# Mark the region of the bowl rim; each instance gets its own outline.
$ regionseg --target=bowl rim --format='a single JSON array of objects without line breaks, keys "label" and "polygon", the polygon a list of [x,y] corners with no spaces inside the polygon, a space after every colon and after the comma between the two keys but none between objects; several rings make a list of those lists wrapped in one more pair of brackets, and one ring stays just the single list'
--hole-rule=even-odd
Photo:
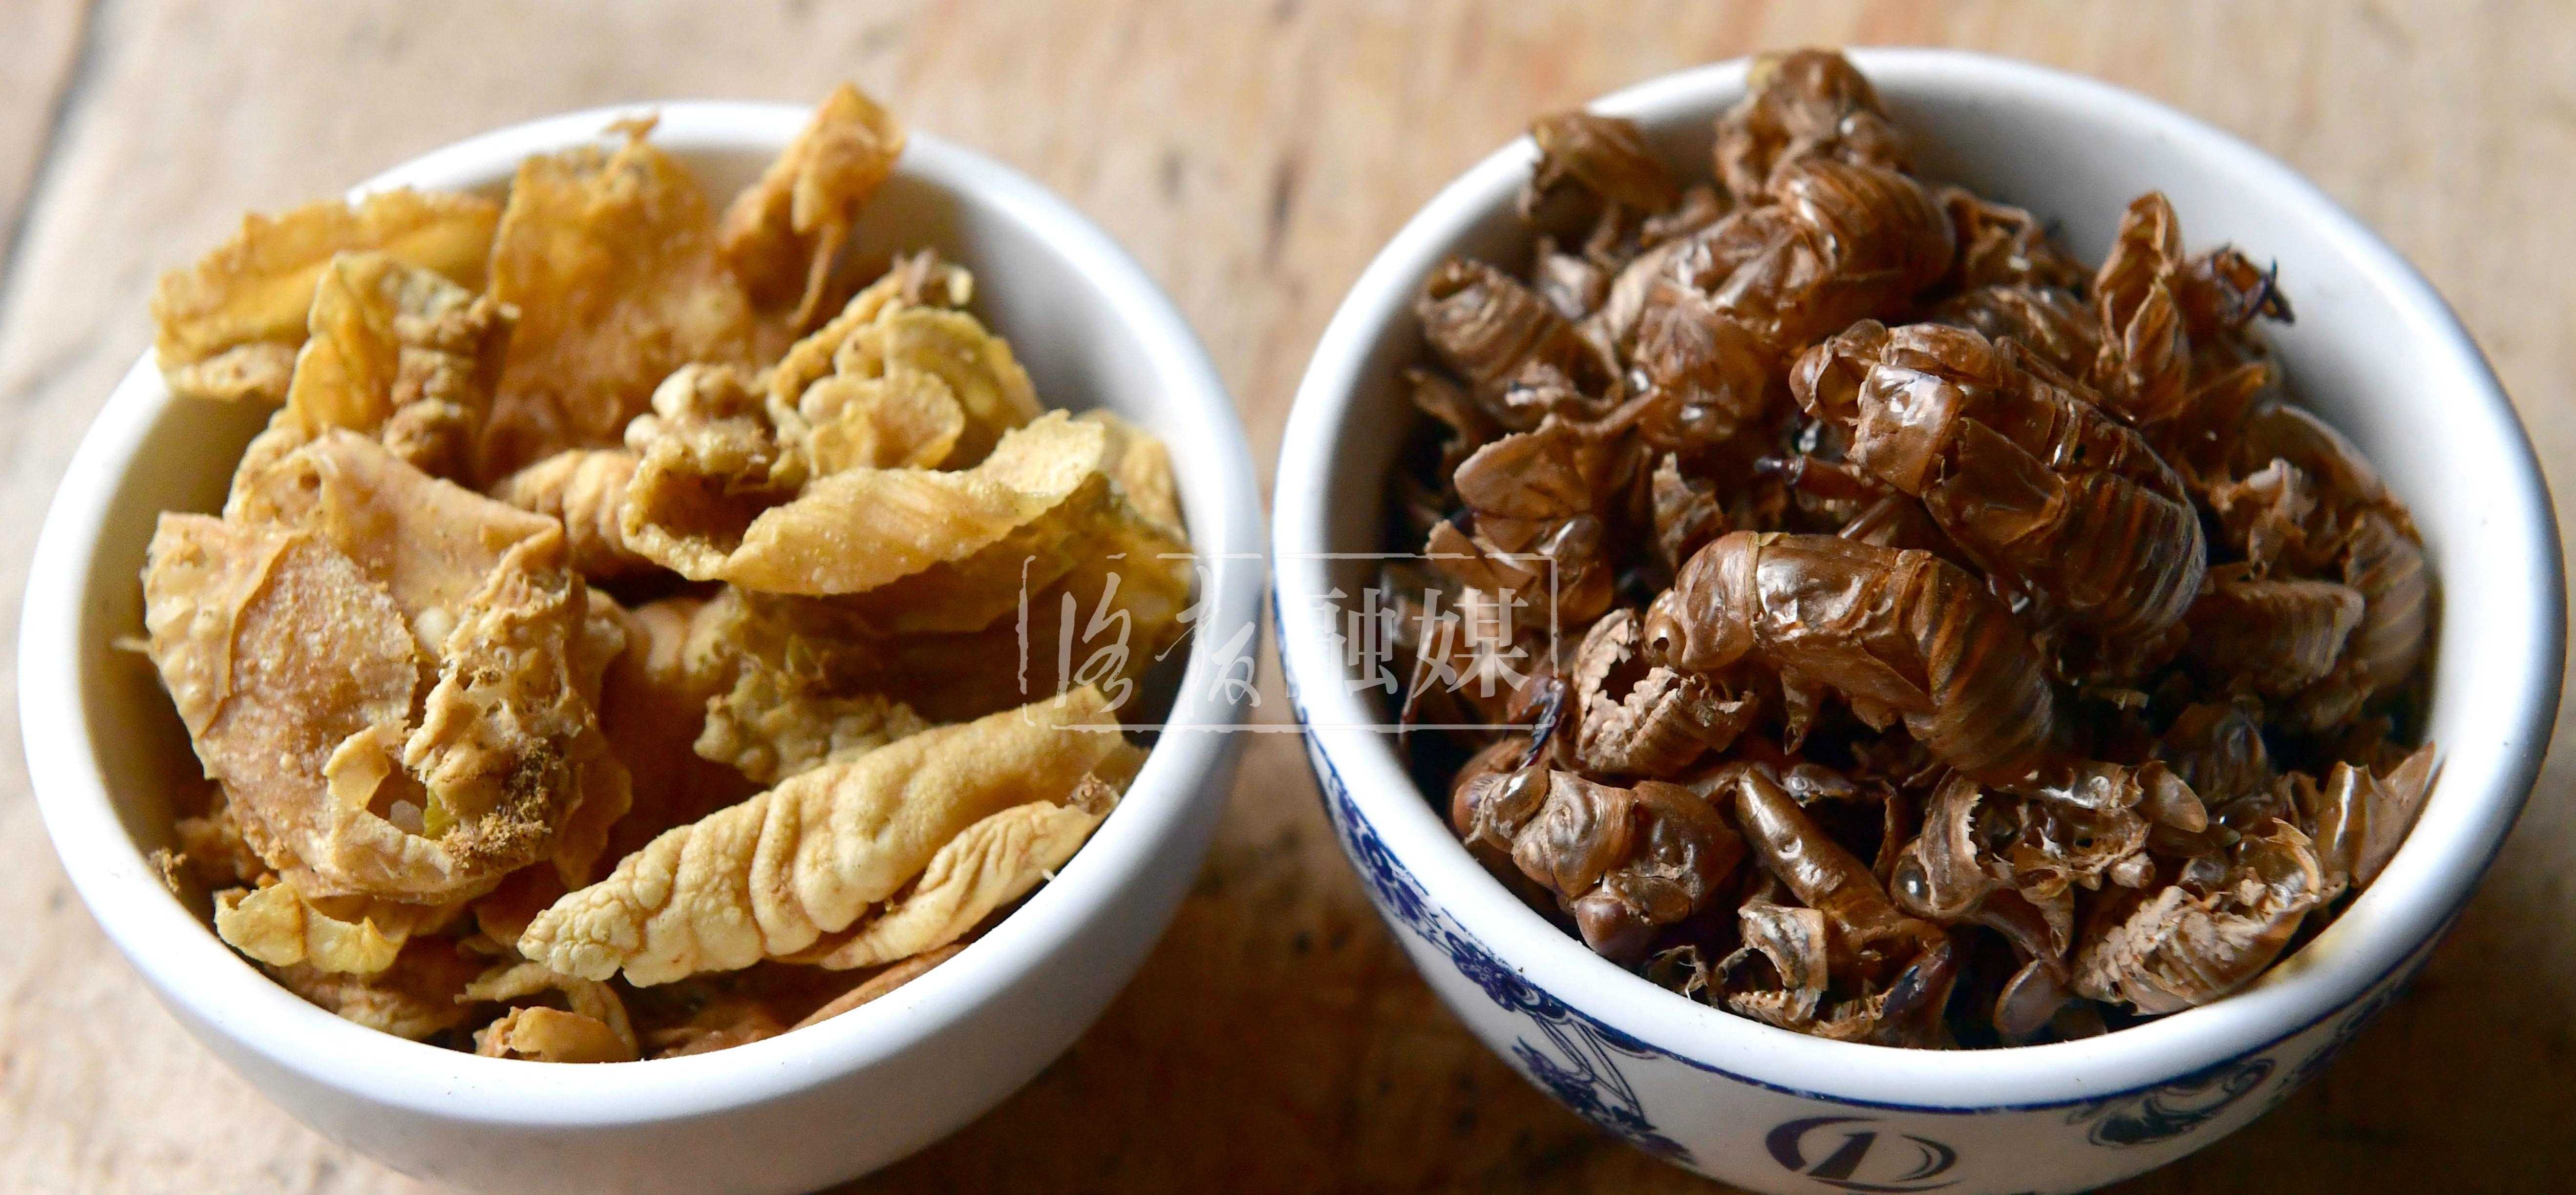
[{"label": "bowl rim", "polygon": [[[236,954],[166,891],[112,806],[84,707],[80,639],[85,594],[106,510],[146,434],[172,401],[147,349],[116,386],[73,455],[37,539],[19,630],[21,730],[37,805],[66,873],[107,936],[185,1025],[211,1045],[234,1047],[307,1082],[386,1106],[454,1122],[523,1128],[608,1127],[677,1120],[780,1099],[893,1058],[962,1022],[1050,959],[1078,929],[1114,912],[1115,899],[1156,867],[1200,803],[1227,799],[1207,782],[1229,756],[1226,728],[1241,720],[1242,697],[1215,683],[1228,650],[1257,650],[1264,542],[1247,438],[1224,383],[1197,337],[1137,261],[1072,205],[997,159],[915,129],[895,171],[955,194],[971,194],[1071,263],[1113,315],[1135,329],[1170,414],[1165,439],[1184,448],[1179,480],[1193,551],[1212,561],[1201,574],[1201,611],[1172,718],[1119,808],[1050,883],[953,959],[870,1005],[789,1035],[706,1054],[584,1067],[490,1058],[410,1041],[347,1022],[287,992]],[[527,155],[603,141],[612,122],[655,115],[654,144],[685,159],[693,153],[776,153],[811,119],[808,105],[678,99],[602,106],[519,122],[431,150],[351,187],[350,196],[396,187],[467,189],[506,182]],[[1252,648],[1228,642],[1248,627]]]},{"label": "bowl rim", "polygon": [[[2437,803],[2451,813],[2435,836],[2429,815],[2373,888],[2355,902],[2372,908],[2367,920],[2347,915],[2248,989],[2221,1001],[2089,1040],[1984,1050],[1915,1050],[1814,1039],[1675,997],[1595,955],[1522,904],[1469,857],[1406,771],[1388,735],[1360,728],[1374,719],[1346,684],[1322,610],[1334,448],[1366,384],[1366,356],[1384,323],[1403,316],[1417,278],[1473,223],[1510,200],[1537,155],[1526,135],[1491,153],[1438,192],[1371,261],[1327,326],[1296,395],[1283,439],[1273,511],[1274,607],[1282,663],[1319,770],[1347,789],[1347,810],[1362,818],[1448,917],[1527,980],[1577,1011],[1697,1068],[1779,1092],[1856,1106],[1959,1113],[2052,1107],[2140,1090],[2277,1044],[2333,1016],[2428,948],[2473,891],[2528,798],[2553,729],[2565,651],[2564,594],[2554,513],[2529,439],[2483,355],[2439,295],[2412,266],[2312,183],[2232,134],[2143,96],[2084,76],[1972,51],[1857,47],[1845,52],[1884,92],[1932,91],[1989,102],[2043,104],[2072,118],[2154,133],[2245,179],[2247,190],[2314,223],[2338,254],[2405,319],[2402,334],[2423,342],[2457,389],[2474,394],[2457,432],[2492,442],[2494,517],[2523,548],[2495,580],[2528,596],[2520,619],[2482,642],[2446,644],[2439,668],[2469,653],[2502,653],[2514,716],[2486,759],[2448,745]],[[1749,59],[1736,59],[1654,77],[1585,105],[1595,112],[1654,121],[1742,95]]]}]

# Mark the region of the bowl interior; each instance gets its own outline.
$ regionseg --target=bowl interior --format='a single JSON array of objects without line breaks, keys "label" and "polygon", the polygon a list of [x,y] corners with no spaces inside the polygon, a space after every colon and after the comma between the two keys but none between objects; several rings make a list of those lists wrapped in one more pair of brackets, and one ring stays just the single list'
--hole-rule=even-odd
[{"label": "bowl interior", "polygon": [[[1402,770],[1392,738],[1355,729],[1384,717],[1354,693],[1338,660],[1308,643],[1329,630],[1311,611],[1332,587],[1356,594],[1370,583],[1371,561],[1313,556],[1408,549],[1380,542],[1384,477],[1412,417],[1396,372],[1423,355],[1411,302],[1422,278],[1453,253],[1524,267],[1530,239],[1510,204],[1536,153],[1525,137],[1480,164],[1432,201],[1370,267],[1328,329],[1293,413],[1281,469],[1276,521],[1282,653],[1319,739],[1363,811],[1436,898],[1534,980],[1653,1041],[1693,1057],[1772,1066],[1763,1076],[1860,1098],[1952,1106],[2082,1097],[2208,1064],[2310,1024],[2396,966],[2458,907],[2527,796],[2554,717],[2563,635],[2556,535],[2529,443],[2475,346],[2419,276],[2309,183],[2234,139],[2144,99],[2085,79],[1972,54],[1899,50],[1851,53],[1915,141],[1918,171],[2036,211],[2080,258],[2098,263],[2130,198],[2154,188],[2171,197],[2193,250],[2231,241],[2260,261],[2275,260],[2298,322],[2267,327],[2294,395],[2355,439],[2417,516],[2442,587],[2430,734],[2442,747],[2444,774],[2417,828],[2387,873],[2327,932],[2245,994],[2089,1042],[1941,1055],[1814,1041],[1674,998],[1598,959],[1524,907],[1473,864]],[[1689,177],[1707,177],[1714,118],[1743,93],[1741,62],[1670,75],[1603,99],[1594,109],[1639,120],[1659,153]]]},{"label": "bowl interior", "polygon": [[[171,400],[147,357],[120,383],[83,446],[49,519],[23,634],[31,760],[58,850],[103,924],[166,995],[185,990],[197,1012],[293,1064],[377,1088],[378,1097],[471,1113],[456,1095],[491,1095],[494,1120],[605,1116],[598,1099],[659,1114],[751,1097],[900,1048],[1044,952],[1053,932],[1036,923],[1094,915],[1121,880],[1157,863],[1158,848],[1187,805],[1223,796],[1200,789],[1221,748],[1216,733],[1166,733],[1119,808],[1056,879],[972,948],[889,998],[816,1029],[715,1054],[611,1068],[509,1064],[413,1044],[344,1023],[284,992],[230,952],[159,886],[145,854],[169,842],[173,797],[207,784],[150,662],[131,645],[143,627],[139,572],[159,512],[219,510],[240,451],[269,415],[253,405]],[[1220,644],[1257,611],[1258,506],[1251,493],[1249,455],[1223,389],[1194,338],[1140,270],[1097,230],[1034,184],[984,157],[918,133],[895,175],[866,209],[852,245],[863,262],[926,246],[975,272],[975,312],[1009,341],[1048,407],[1111,409],[1168,442],[1194,550],[1208,562],[1198,578],[1203,623],[1189,645],[1169,720],[1174,727],[1230,725],[1235,711],[1210,681]],[[358,190],[403,186],[500,194],[522,157],[595,139],[610,120],[633,111],[660,111],[655,141],[693,169],[717,205],[752,180],[805,121],[807,110],[782,105],[700,102],[570,114],[497,131],[429,154],[372,179]]]}]

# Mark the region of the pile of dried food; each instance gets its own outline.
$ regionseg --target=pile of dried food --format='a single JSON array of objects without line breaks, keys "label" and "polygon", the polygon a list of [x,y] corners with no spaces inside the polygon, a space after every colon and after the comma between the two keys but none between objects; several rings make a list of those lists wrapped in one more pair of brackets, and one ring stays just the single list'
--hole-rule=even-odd
[{"label": "pile of dried food", "polygon": [[1411,737],[1417,769],[1447,795],[1454,830],[1504,884],[1604,955],[1683,995],[1796,1032],[1890,1045],[1979,1047],[2079,1037],[2222,997],[2253,979],[2376,877],[2413,821],[2433,779],[2432,747],[2409,750],[2427,652],[2432,582],[2412,521],[2348,441],[2284,397],[2254,321],[2291,318],[2274,276],[2231,247],[2191,254],[2163,196],[2137,198],[2100,269],[2084,271],[2031,213],[1908,174],[1908,146],[1865,79],[1839,54],[1807,51],[1757,63],[1748,97],[1718,120],[1712,181],[1677,178],[1630,123],[1575,111],[1536,122],[1537,165],[1521,202],[1536,242],[1524,273],[1459,259],[1435,271],[1417,305],[1434,366],[1407,375],[1412,400],[1431,419],[1392,479],[1390,520],[1428,560],[1385,577],[1413,663],[1403,716],[1411,723],[1522,729]]},{"label": "pile of dried food", "polygon": [[[720,212],[641,122],[611,130],[611,144],[527,159],[503,199],[394,191],[247,220],[236,238],[156,290],[157,357],[179,399],[267,402],[277,411],[240,459],[222,515],[164,514],[144,573],[149,651],[213,785],[161,861],[174,890],[207,902],[216,933],[298,995],[363,1025],[490,1055],[585,1062],[692,1053],[758,1040],[851,1008],[936,965],[1065,863],[1109,812],[1144,756],[1120,731],[1114,699],[1178,634],[1191,578],[1165,449],[1110,415],[1045,412],[1009,346],[971,315],[968,273],[923,253],[867,268],[844,249],[861,207],[891,172],[905,135],[877,104],[844,86],[760,179]],[[1121,626],[1124,652],[1062,678],[1058,622]]]}]

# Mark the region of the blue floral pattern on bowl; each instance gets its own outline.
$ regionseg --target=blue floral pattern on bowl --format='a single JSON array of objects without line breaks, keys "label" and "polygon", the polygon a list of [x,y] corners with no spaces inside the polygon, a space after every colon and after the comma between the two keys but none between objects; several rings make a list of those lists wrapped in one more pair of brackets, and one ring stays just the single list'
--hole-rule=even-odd
[{"label": "blue floral pattern on bowl", "polygon": [[1620,1071],[1619,1058],[1662,1058],[1692,1066],[1691,1060],[1658,1049],[1574,1009],[1535,986],[1505,964],[1429,902],[1417,880],[1397,860],[1361,814],[1318,747],[1309,739],[1309,758],[1338,836],[1384,914],[1439,950],[1496,1005],[1527,1017],[1539,1041],[1524,1037],[1511,1047],[1511,1061],[1528,1079],[1592,1123],[1657,1156],[1691,1164],[1689,1150],[1650,1123],[1634,1084]]}]

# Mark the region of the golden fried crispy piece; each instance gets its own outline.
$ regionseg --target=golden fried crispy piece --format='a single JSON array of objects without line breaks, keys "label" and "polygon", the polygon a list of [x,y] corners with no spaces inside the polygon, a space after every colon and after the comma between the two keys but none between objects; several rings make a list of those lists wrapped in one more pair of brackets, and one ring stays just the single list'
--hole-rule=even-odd
[{"label": "golden fried crispy piece", "polygon": [[1169,450],[1158,438],[1107,410],[1093,410],[1076,417],[1078,422],[1098,423],[1108,433],[1108,452],[1102,469],[1118,484],[1124,496],[1139,514],[1170,530],[1179,539],[1182,520]]},{"label": "golden fried crispy piece", "polygon": [[892,172],[907,136],[897,119],[854,86],[844,82],[821,103],[812,120],[753,186],[740,194],[725,211],[718,233],[718,251],[756,301],[773,305],[797,297],[793,325],[805,328],[817,312],[834,262],[862,206]]},{"label": "golden fried crispy piece", "polygon": [[420,905],[361,898],[308,898],[290,884],[268,876],[256,887],[227,889],[214,895],[214,926],[219,936],[251,959],[277,966],[307,964],[321,971],[370,975],[390,968],[403,944],[412,936],[434,932],[453,921],[462,910],[462,904]]},{"label": "golden fried crispy piece", "polygon": [[[991,913],[1025,895],[1069,860],[1115,805],[1119,789],[1096,775],[1085,779],[1066,803],[1031,802],[990,815],[960,833],[933,856],[911,888],[814,962],[829,969],[844,970],[887,964],[943,947],[959,939]],[[1138,758],[1115,760],[1117,771],[1132,775],[1143,752],[1123,746],[1119,753]]]},{"label": "golden fried crispy piece", "polygon": [[1119,487],[1105,484],[1078,489],[1073,498],[1042,518],[961,560],[942,562],[864,593],[834,599],[886,635],[973,633],[1002,624],[1017,625],[1013,615],[1029,602],[1075,600],[1075,615],[1084,619],[1082,638],[1093,638],[1092,612],[1106,613],[1121,604],[1120,588],[1139,587],[1128,599],[1153,605],[1156,624],[1178,615],[1180,605],[1160,606],[1186,598],[1188,587],[1188,545],[1179,527],[1148,516],[1125,499]]},{"label": "golden fried crispy piece", "polygon": [[[792,347],[769,376],[768,409],[783,438],[811,440],[809,459],[817,476],[855,465],[890,467],[902,464],[969,466],[983,459],[1002,435],[1042,413],[1031,382],[1007,343],[963,309],[972,294],[972,276],[925,251],[897,261],[887,274],[854,297],[832,321]],[[879,423],[899,435],[879,441],[858,438]],[[944,445],[930,435],[954,424],[955,432]],[[835,423],[851,424],[848,432],[832,432]]]},{"label": "golden fried crispy piece", "polygon": [[566,448],[612,446],[669,372],[685,363],[763,361],[783,347],[787,329],[760,321],[737,279],[717,258],[714,216],[697,181],[685,167],[647,142],[649,121],[622,127],[626,139],[611,152],[590,145],[522,163],[492,245],[491,296],[521,310],[479,456],[478,479],[493,480]]},{"label": "golden fried crispy piece", "polygon": [[353,922],[330,916],[301,899],[293,887],[281,882],[255,888],[226,890],[215,895],[213,925],[219,937],[253,960],[280,966],[308,963],[325,972],[376,974],[391,966],[408,932],[399,925],[390,934],[371,918],[362,917]]},{"label": "golden fried crispy piece", "polygon": [[[399,608],[347,558],[312,533],[239,524],[198,515],[164,514],[150,549],[145,583],[152,656],[208,772],[225,785],[243,836],[273,867],[330,866],[335,844],[359,833],[400,860],[406,835],[388,820],[337,805],[327,789],[328,766],[341,744],[357,736],[401,732],[423,677],[410,631]],[[434,871],[439,860],[424,860],[419,869]]]},{"label": "golden fried crispy piece", "polygon": [[607,984],[560,975],[536,963],[494,966],[465,987],[463,1000],[508,1003],[553,995],[565,1000],[565,1010],[539,1004],[513,1007],[498,1020],[476,1033],[476,1053],[494,1057],[513,1057],[556,1062],[599,1062],[632,1061],[641,1056],[640,1044],[623,1001]]},{"label": "golden fried crispy piece", "polygon": [[173,394],[191,397],[284,401],[320,278],[336,253],[377,249],[396,262],[431,271],[468,290],[481,290],[500,209],[490,200],[474,196],[393,190],[356,200],[323,200],[274,217],[249,214],[234,237],[195,265],[162,275],[151,300],[157,361]]},{"label": "golden fried crispy piece", "polygon": [[630,983],[649,985],[801,951],[847,926],[919,873],[941,846],[984,816],[1032,801],[1061,801],[1123,744],[1098,690],[1086,688],[1018,710],[911,736],[849,761],[818,768],[691,825],[670,831],[620,863],[610,878],[565,897],[536,920],[519,942],[521,953],[566,974],[602,980],[622,969]]},{"label": "golden fried crispy piece", "polygon": [[670,620],[683,611],[655,612],[665,624],[653,633],[664,639],[683,639],[661,679],[645,678],[644,685],[674,694],[670,729],[686,726],[683,747],[693,743],[697,758],[724,765],[765,786],[833,759],[852,757],[930,726],[903,704],[876,691],[884,679],[884,646],[865,624],[839,605],[825,601],[765,595],[729,587],[715,599],[685,607],[685,624]]},{"label": "golden fried crispy piece", "polygon": [[[602,674],[625,642],[612,609],[591,609],[587,589],[563,567],[563,536],[553,521],[497,503],[413,469],[370,440],[334,430],[256,475],[240,479],[227,517],[286,523],[318,531],[387,590],[412,626],[424,657],[441,667],[438,684],[426,698],[419,733],[404,745],[404,764],[434,786],[423,809],[429,835],[446,833],[446,810],[510,807],[525,813],[505,837],[524,842],[530,818],[552,825],[553,857],[567,884],[584,882],[613,822],[629,807],[628,780],[593,721]],[[479,718],[506,713],[503,724],[482,726]],[[539,794],[530,787],[557,781],[568,784]]]},{"label": "golden fried crispy piece", "polygon": [[513,1008],[496,1021],[475,1033],[475,1052],[481,1056],[561,1063],[597,1063],[633,1061],[639,1056],[631,1044],[621,1040],[612,1027],[596,1018],[540,1005]]},{"label": "golden fried crispy piece", "polygon": [[514,472],[491,487],[489,496],[518,508],[554,518],[563,524],[572,566],[587,578],[604,579],[641,575],[659,567],[628,545],[621,530],[626,493],[639,460],[634,452],[621,448],[567,449]]},{"label": "golden fried crispy piece", "polygon": [[1102,428],[1053,413],[1005,437],[988,459],[967,471],[855,468],[816,479],[785,503],[762,510],[746,522],[731,522],[700,480],[683,471],[677,451],[649,451],[630,486],[624,531],[628,542],[667,567],[695,580],[721,580],[767,592],[814,595],[861,593],[942,565],[982,576],[1006,558],[1015,583],[1020,558],[1067,538],[1106,498],[1106,436]]},{"label": "golden fried crispy piece", "polygon": [[586,588],[562,566],[562,534],[555,524],[421,474],[369,439],[334,429],[239,487],[226,520],[165,515],[145,579],[152,650],[210,773],[231,792],[248,840],[309,896],[365,895],[430,904],[472,894],[518,866],[550,854],[577,884],[627,801],[625,778],[594,722],[600,675],[624,642],[620,626],[588,609]]},{"label": "golden fried crispy piece", "polygon": [[884,690],[903,697],[915,710],[937,721],[961,721],[990,714],[1072,686],[1097,685],[1117,711],[1133,706],[1138,680],[1173,649],[1188,627],[1193,575],[1191,563],[1150,525],[1137,520],[1112,522],[1114,534],[1052,583],[1028,595],[1024,621],[1017,609],[978,631],[905,634],[886,645]]},{"label": "golden fried crispy piece", "polygon": [[423,652],[437,653],[464,606],[511,553],[526,550],[534,557],[560,557],[562,533],[553,521],[486,498],[423,473],[368,437],[344,430],[327,430],[310,442],[258,469],[238,474],[224,517],[237,523],[291,527],[315,532],[379,583],[414,626]]},{"label": "golden fried crispy piece", "polygon": [[852,468],[936,467],[946,461],[969,425],[964,410],[935,376],[918,371],[903,371],[875,379],[837,373],[813,384],[801,396],[797,413],[803,429],[802,445],[807,463],[816,476]]},{"label": "golden fried crispy piece", "polygon": [[377,974],[364,976],[324,971],[309,965],[263,967],[279,984],[304,999],[351,1022],[411,1040],[421,1040],[463,1022],[472,1010],[461,997],[482,966],[442,938],[417,938],[403,947],[392,966]]},{"label": "golden fried crispy piece", "polygon": [[935,252],[924,250],[897,256],[883,275],[854,295],[828,323],[800,339],[784,353],[769,374],[773,408],[793,408],[805,388],[836,371],[838,355],[859,329],[869,326],[890,310],[918,306],[963,310],[973,298],[973,277],[961,267],[941,260]]},{"label": "golden fried crispy piece", "polygon": [[489,407],[514,315],[508,310],[457,285],[434,271],[412,266],[381,252],[338,254],[323,271],[314,290],[307,339],[299,352],[285,405],[243,459],[248,471],[333,427],[379,437],[399,458],[432,475],[452,478],[462,475]]}]

